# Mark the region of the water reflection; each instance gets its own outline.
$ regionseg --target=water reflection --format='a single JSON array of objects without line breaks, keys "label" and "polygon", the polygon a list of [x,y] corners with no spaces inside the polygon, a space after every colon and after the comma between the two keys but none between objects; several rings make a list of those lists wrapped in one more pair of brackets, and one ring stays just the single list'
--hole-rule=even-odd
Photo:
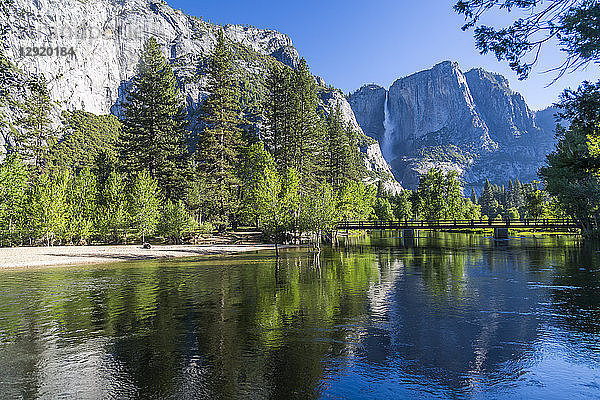
[{"label": "water reflection", "polygon": [[555,398],[566,392],[581,398],[600,397],[599,350],[600,275],[597,247],[568,237],[515,238],[501,244],[489,237],[461,234],[429,234],[409,241],[389,234],[346,240],[318,255],[302,250],[285,251],[278,260],[266,253],[221,258],[23,271],[0,272],[0,391],[5,397],[146,398],[413,398],[442,397],[496,398],[500,397]]}]

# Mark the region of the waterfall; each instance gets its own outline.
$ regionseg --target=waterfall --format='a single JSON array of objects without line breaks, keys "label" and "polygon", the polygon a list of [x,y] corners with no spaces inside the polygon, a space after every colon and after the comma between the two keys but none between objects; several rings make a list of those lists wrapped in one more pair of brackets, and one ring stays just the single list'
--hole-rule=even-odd
[{"label": "waterfall", "polygon": [[390,114],[389,109],[389,91],[386,90],[385,100],[384,105],[384,120],[383,124],[384,128],[384,133],[382,143],[382,153],[386,161],[390,162],[392,158],[392,136],[394,128],[392,123]]}]

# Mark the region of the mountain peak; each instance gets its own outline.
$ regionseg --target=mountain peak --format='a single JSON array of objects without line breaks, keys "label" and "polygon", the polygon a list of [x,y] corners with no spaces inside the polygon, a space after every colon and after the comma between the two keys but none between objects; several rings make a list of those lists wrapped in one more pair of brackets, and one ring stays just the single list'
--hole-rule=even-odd
[{"label": "mountain peak", "polygon": [[361,126],[367,135],[377,138],[387,150],[386,155],[396,177],[405,187],[416,187],[420,175],[433,166],[457,170],[470,187],[479,187],[484,176],[500,182],[516,178],[526,181],[536,178],[537,170],[554,143],[553,134],[541,129],[536,123],[536,116],[527,105],[521,95],[511,90],[507,79],[501,75],[477,67],[463,74],[455,61],[443,61],[430,69],[421,71],[395,81],[388,93],[388,118],[384,114],[385,90],[381,95],[368,90],[359,90],[349,97],[349,101]]}]

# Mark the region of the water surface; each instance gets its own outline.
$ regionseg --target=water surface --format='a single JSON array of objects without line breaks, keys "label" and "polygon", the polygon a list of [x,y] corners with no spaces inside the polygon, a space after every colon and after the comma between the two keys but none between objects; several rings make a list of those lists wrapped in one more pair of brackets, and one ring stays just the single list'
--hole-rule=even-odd
[{"label": "water surface", "polygon": [[598,246],[569,237],[517,238],[501,242],[479,235],[433,234],[410,241],[378,234],[362,239],[356,239],[316,255],[304,250],[283,251],[278,261],[271,252],[205,258],[0,272],[0,398],[217,398],[337,399],[356,398],[580,399],[600,398],[600,264]]}]

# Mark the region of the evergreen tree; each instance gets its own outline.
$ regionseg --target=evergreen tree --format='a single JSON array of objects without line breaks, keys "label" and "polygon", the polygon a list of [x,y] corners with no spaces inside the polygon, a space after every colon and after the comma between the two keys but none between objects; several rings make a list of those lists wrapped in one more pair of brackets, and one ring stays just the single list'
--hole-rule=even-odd
[{"label": "evergreen tree", "polygon": [[186,112],[185,105],[179,91],[173,70],[162,53],[158,44],[154,38],[149,38],[144,46],[137,69],[137,74],[134,78],[124,106],[125,112],[122,129],[118,142],[119,161],[123,170],[128,174],[135,175],[146,170],[151,176],[157,179],[160,189],[168,199],[180,199],[184,196],[189,170],[189,159],[186,146],[187,135],[186,126]]},{"label": "evergreen tree", "polygon": [[30,93],[27,97],[24,103],[18,104],[23,115],[15,122],[19,129],[15,131],[15,149],[26,161],[30,161],[39,173],[46,163],[50,147],[53,145],[57,137],[55,130],[51,127],[52,121],[50,115],[53,109],[53,105],[48,92],[45,79],[42,75],[40,78],[29,82]]},{"label": "evergreen tree", "polygon": [[326,124],[327,153],[326,154],[327,162],[325,174],[325,178],[332,186],[337,191],[349,181],[359,178],[359,161],[358,148],[355,133],[350,124],[344,124],[342,117],[340,105],[338,103],[329,113],[327,117]]},{"label": "evergreen tree", "polygon": [[53,165],[70,167],[77,170],[93,166],[96,157],[101,153],[114,155],[116,143],[121,127],[120,121],[114,115],[96,115],[82,111],[64,111],[62,115],[62,138],[51,150],[49,159]]},{"label": "evergreen tree", "polygon": [[473,204],[478,204],[478,199],[475,191],[474,188],[472,188],[470,196],[470,199]]},{"label": "evergreen tree", "polygon": [[445,219],[461,219],[464,213],[464,199],[462,195],[462,190],[460,182],[458,178],[458,173],[453,170],[447,172],[444,178],[444,195],[445,199],[444,216]]},{"label": "evergreen tree", "polygon": [[491,218],[493,218],[498,212],[498,203],[494,195],[494,190],[488,179],[486,179],[483,191],[479,199],[479,204],[481,207],[481,213]]},{"label": "evergreen tree", "polygon": [[239,181],[236,173],[241,145],[241,133],[240,126],[241,120],[239,98],[231,57],[226,45],[223,31],[219,30],[217,38],[217,42],[210,59],[207,72],[209,97],[205,100],[202,108],[203,128],[197,145],[196,156],[197,169],[200,179],[205,182],[206,190],[206,208],[210,210],[212,216],[223,223],[233,220],[236,212]]},{"label": "evergreen tree", "polygon": [[303,192],[316,183],[316,179],[321,176],[325,167],[326,151],[323,151],[324,139],[324,128],[317,110],[318,101],[315,83],[306,62],[303,58],[295,70],[285,67],[276,66],[272,68],[268,81],[269,93],[266,109],[268,131],[265,137],[266,146],[273,155],[280,173],[284,173],[288,168],[293,168],[300,174]]}]

